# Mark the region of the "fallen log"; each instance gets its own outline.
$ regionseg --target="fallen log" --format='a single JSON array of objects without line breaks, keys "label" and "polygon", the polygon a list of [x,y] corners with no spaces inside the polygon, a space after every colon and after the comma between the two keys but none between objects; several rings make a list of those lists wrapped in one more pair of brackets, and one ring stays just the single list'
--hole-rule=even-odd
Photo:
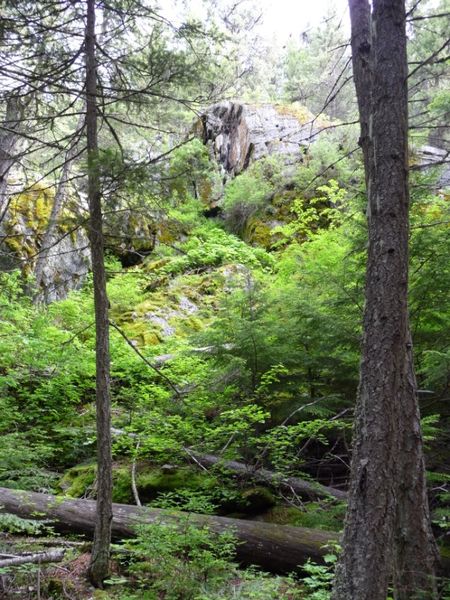
[{"label": "fallen log", "polygon": [[[342,490],[321,484],[317,482],[309,481],[296,477],[286,477],[280,474],[264,468],[255,468],[252,466],[238,461],[224,460],[218,456],[196,452],[188,448],[183,448],[194,463],[204,468],[209,468],[219,465],[230,472],[276,488],[283,488],[296,494],[302,496],[306,496],[311,499],[320,498],[328,498],[332,497],[343,501],[347,499],[347,493]],[[124,435],[135,438],[139,436],[135,433],[123,431],[125,430],[112,427],[111,432],[113,436]]]},{"label": "fallen log", "polygon": [[[135,536],[136,525],[155,523],[181,525],[187,522],[207,527],[213,532],[233,531],[238,541],[237,550],[237,559],[242,564],[248,565],[253,564],[273,572],[290,572],[295,570],[309,558],[319,562],[327,551],[324,545],[337,542],[338,537],[336,533],[290,526],[284,526],[256,521],[249,521],[224,517],[167,511],[120,504],[113,504],[112,534],[117,539]],[[88,534],[93,534],[95,519],[95,501],[81,499],[73,500],[45,494],[0,488],[0,503],[1,511],[15,514],[24,518],[36,518],[49,520],[59,529]]]},{"label": "fallen log", "polygon": [[264,468],[255,468],[250,465],[236,461],[226,461],[217,456],[195,452],[187,448],[184,448],[188,455],[192,458],[194,462],[205,468],[212,467],[219,465],[225,469],[237,475],[241,475],[257,482],[265,484],[277,488],[283,488],[296,494],[302,496],[307,496],[310,498],[328,498],[332,497],[341,500],[346,500],[347,496],[346,492],[341,490],[296,477],[283,477],[282,475]]},{"label": "fallen log", "polygon": [[4,568],[23,564],[34,563],[38,563],[57,562],[61,561],[64,557],[65,551],[64,549],[55,549],[44,552],[19,556],[13,556],[0,560],[0,568]]}]

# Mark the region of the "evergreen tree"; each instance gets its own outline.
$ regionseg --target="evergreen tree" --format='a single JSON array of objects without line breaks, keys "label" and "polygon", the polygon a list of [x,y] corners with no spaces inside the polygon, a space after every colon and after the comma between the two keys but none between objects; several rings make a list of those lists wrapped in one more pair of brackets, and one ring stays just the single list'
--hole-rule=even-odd
[{"label": "evergreen tree", "polygon": [[408,121],[407,100],[406,13],[404,0],[375,0],[372,8],[367,0],[350,0],[352,31],[353,68],[361,122],[361,137],[368,193],[368,220],[369,242],[366,279],[361,370],[356,412],[349,500],[343,540],[343,551],[337,566],[333,597],[337,600],[353,600],[357,598],[385,600],[392,575],[397,599],[407,600],[425,592],[429,598],[436,596],[435,570],[437,554],[432,534],[426,487],[422,437],[407,302],[408,278],[409,191],[408,186]]}]

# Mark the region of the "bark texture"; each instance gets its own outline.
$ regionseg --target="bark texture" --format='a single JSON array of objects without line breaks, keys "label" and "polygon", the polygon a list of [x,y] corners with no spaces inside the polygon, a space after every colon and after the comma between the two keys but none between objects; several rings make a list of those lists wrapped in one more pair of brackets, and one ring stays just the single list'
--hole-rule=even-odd
[{"label": "bark texture", "polygon": [[89,571],[89,578],[94,586],[102,588],[103,580],[109,575],[109,566],[112,512],[112,470],[111,437],[110,382],[110,366],[108,300],[106,292],[106,277],[104,263],[104,246],[100,181],[98,166],[97,104],[97,75],[95,45],[95,0],[87,0],[85,51],[86,67],[86,123],[88,162],[88,195],[90,218],[89,229],[94,287],[95,322],[96,326],[96,412],[97,434],[97,504],[94,540]]},{"label": "bark texture", "polygon": [[65,551],[64,549],[54,549],[46,552],[36,553],[30,555],[14,556],[6,559],[0,560],[0,568],[6,568],[18,565],[26,564],[31,563],[37,563],[39,564],[49,562],[57,562],[61,561],[64,557]]},{"label": "bark texture", "polygon": [[6,111],[5,118],[0,127],[0,224],[3,219],[8,208],[8,199],[9,195],[8,186],[8,176],[11,170],[17,162],[19,158],[19,151],[22,141],[21,133],[24,126],[24,114],[27,106],[30,100],[26,101],[11,95],[6,102]]},{"label": "bark texture", "polygon": [[[238,560],[247,565],[254,564],[274,572],[293,572],[309,558],[318,561],[327,553],[326,544],[337,542],[337,534],[318,530],[215,516],[183,513],[119,504],[113,504],[112,534],[117,538],[131,537],[135,535],[135,527],[139,524],[148,523],[179,524],[183,527],[188,517],[190,523],[206,526],[212,531],[217,533],[232,530],[239,542],[236,549]],[[34,518],[37,513],[39,518],[50,519],[59,529],[92,534],[96,517],[96,509],[95,502],[90,500],[70,500],[44,494],[0,488],[0,504],[3,510],[25,518]]]},{"label": "bark texture", "polygon": [[349,502],[343,540],[343,552],[337,568],[333,600],[386,600],[389,582],[394,578],[395,596],[398,600],[435,596],[434,574],[437,554],[431,531],[425,480],[422,442],[407,304],[408,272],[408,238],[409,230],[407,74],[405,0],[374,0],[371,14],[368,0],[349,0],[352,24],[352,44],[354,75],[361,120],[361,141],[364,157],[368,198],[369,243],[366,282],[366,298],[360,381],[356,414]]}]

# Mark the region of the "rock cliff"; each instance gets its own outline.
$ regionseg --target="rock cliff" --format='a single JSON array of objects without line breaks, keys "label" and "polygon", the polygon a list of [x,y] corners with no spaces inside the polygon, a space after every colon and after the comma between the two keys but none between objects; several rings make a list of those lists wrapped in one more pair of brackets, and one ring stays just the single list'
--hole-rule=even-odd
[{"label": "rock cliff", "polygon": [[263,157],[274,154],[285,157],[287,162],[301,161],[304,148],[309,144],[311,137],[317,130],[311,123],[312,116],[305,108],[294,105],[288,107],[267,104],[253,105],[236,102],[224,101],[211,106],[205,110],[194,127],[194,133],[202,138],[203,142],[209,146],[214,157],[228,175],[235,176],[248,167],[250,163]]}]

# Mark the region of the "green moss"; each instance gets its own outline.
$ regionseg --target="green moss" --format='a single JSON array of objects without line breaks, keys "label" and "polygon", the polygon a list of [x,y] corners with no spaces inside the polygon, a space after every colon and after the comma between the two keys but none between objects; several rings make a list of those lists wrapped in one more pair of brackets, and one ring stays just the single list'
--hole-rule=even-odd
[{"label": "green moss", "polygon": [[[4,223],[6,233],[5,244],[14,254],[21,258],[29,258],[35,256],[40,246],[41,240],[47,228],[54,201],[55,190],[43,183],[33,185],[27,190],[12,197]],[[58,224],[58,229],[61,233],[65,233],[73,228],[73,214],[66,210],[60,217],[64,217]],[[32,265],[27,263],[23,269],[25,275],[32,272]]]},{"label": "green moss", "polygon": [[298,191],[295,189],[283,189],[275,193],[272,199],[272,205],[276,211],[274,215],[273,215],[275,219],[280,220],[284,218],[288,218],[292,216],[291,209],[293,203],[298,197]]},{"label": "green moss", "polygon": [[317,126],[322,127],[328,126],[332,123],[328,117],[323,114],[318,118],[305,106],[296,101],[290,104],[276,104],[275,107],[276,111],[281,115],[294,117],[302,125],[310,123],[314,119]]},{"label": "green moss", "polygon": [[141,320],[137,320],[132,323],[124,323],[123,326],[126,335],[140,346],[157,345],[163,341],[157,329],[152,324],[147,321]]},{"label": "green moss", "polygon": [[201,331],[203,328],[203,324],[202,320],[197,317],[189,317],[186,321],[186,325],[190,330],[195,331]]},{"label": "green moss", "polygon": [[[94,590],[93,595],[94,596],[92,596],[94,600],[112,600],[112,596],[106,591],[104,590],[100,590],[96,589],[98,590]],[[67,593],[66,596],[67,598]]]},{"label": "green moss", "polygon": [[72,597],[71,594],[76,592],[75,584],[67,577],[62,576],[58,578],[58,572],[56,572],[54,576],[45,576],[43,586],[45,591],[50,597],[57,598]]},{"label": "green moss", "polygon": [[58,488],[66,495],[73,498],[80,498],[87,494],[89,490],[93,486],[96,476],[96,465],[91,463],[90,464],[80,465],[74,467],[68,470],[61,479],[58,484]]},{"label": "green moss", "polygon": [[6,238],[6,243],[10,250],[11,250],[16,253],[20,253],[22,251],[23,247],[21,240],[21,237],[17,236],[18,237],[10,237]]},{"label": "green moss", "polygon": [[112,494],[113,502],[128,504],[133,502],[133,498],[131,484],[131,468],[126,466],[113,467],[113,490]]},{"label": "green moss", "polygon": [[214,190],[212,182],[210,179],[203,179],[198,185],[198,191],[201,201],[206,205],[204,206],[209,207],[212,199],[213,199],[213,190]]},{"label": "green moss", "polygon": [[250,243],[254,245],[260,246],[268,250],[271,246],[272,240],[271,229],[269,225],[265,223],[260,219],[254,218],[249,220],[244,235],[245,239]]},{"label": "green moss", "polygon": [[19,219],[23,221],[27,228],[31,228],[36,234],[41,234],[45,231],[50,215],[54,199],[54,190],[41,184],[36,184],[28,190],[14,197],[11,202],[9,208],[9,213],[12,219],[12,223],[18,223]]},{"label": "green moss", "polygon": [[[96,477],[96,466],[93,462],[92,464],[78,465],[68,470],[63,476],[58,484],[58,488],[67,496],[74,498],[79,498],[89,494],[93,487]],[[130,468],[126,465],[113,465],[113,501],[120,503],[129,503],[133,501],[131,485],[131,479]]]},{"label": "green moss", "polygon": [[144,261],[144,270],[148,272],[157,271],[164,267],[165,266],[170,262],[170,258],[163,258],[161,259],[149,261]]},{"label": "green moss", "polygon": [[446,545],[439,545],[439,551],[442,558],[449,559],[450,561],[450,546]]},{"label": "green moss", "polygon": [[161,243],[166,244],[170,244],[174,243],[177,239],[179,233],[180,233],[177,229],[172,226],[168,224],[161,224],[160,229],[158,233],[158,239]]},{"label": "green moss", "polygon": [[177,489],[181,489],[201,487],[202,483],[202,476],[193,473],[189,470],[180,468],[172,472],[166,473],[159,469],[150,472],[138,474],[138,485],[144,489],[152,489],[156,491],[173,491]]},{"label": "green moss", "polygon": [[263,514],[263,520],[267,522],[283,525],[292,525],[301,527],[314,528],[330,531],[339,531],[342,529],[345,512],[345,504],[343,503],[326,505],[315,502],[305,503],[304,509],[298,509],[294,507],[275,506]]},{"label": "green moss", "polygon": [[188,468],[175,468],[167,473],[163,467],[139,472],[137,476],[137,487],[144,501],[151,500],[161,493],[178,491],[179,490],[205,490],[214,488],[217,484],[217,480],[211,476],[196,472]]},{"label": "green moss", "polygon": [[275,505],[276,501],[274,496],[269,489],[262,486],[256,486],[246,490],[241,494],[246,512],[260,512],[269,508]]}]

